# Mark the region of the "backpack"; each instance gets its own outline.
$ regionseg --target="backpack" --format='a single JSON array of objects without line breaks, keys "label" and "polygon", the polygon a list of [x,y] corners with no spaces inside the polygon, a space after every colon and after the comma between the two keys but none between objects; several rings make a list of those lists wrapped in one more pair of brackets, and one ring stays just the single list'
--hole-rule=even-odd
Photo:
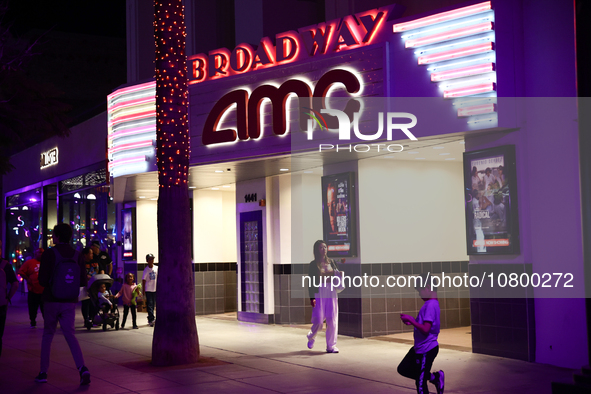
[{"label": "backpack", "polygon": [[80,288],[80,268],[78,261],[79,252],[75,251],[74,255],[70,258],[63,257],[57,250],[57,248],[52,248],[55,254],[56,261],[55,262],[51,283],[51,294],[57,299],[65,300],[78,299]]},{"label": "backpack", "polygon": [[6,274],[4,270],[6,266],[8,263],[6,260],[0,259],[0,306],[3,306],[8,305],[7,288],[7,279]]}]

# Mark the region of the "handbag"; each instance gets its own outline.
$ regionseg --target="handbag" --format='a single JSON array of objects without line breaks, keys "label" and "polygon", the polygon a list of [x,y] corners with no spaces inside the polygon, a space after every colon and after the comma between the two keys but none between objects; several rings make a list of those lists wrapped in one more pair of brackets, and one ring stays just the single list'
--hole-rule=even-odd
[{"label": "handbag", "polygon": [[89,299],[89,295],[88,294],[87,289],[85,286],[81,286],[79,291],[79,295],[78,300],[81,301],[88,299]]},{"label": "handbag", "polygon": [[338,270],[334,261],[335,260],[331,260],[331,264],[333,268],[334,272],[334,274],[340,276],[341,279],[338,287],[336,287],[337,294],[343,292],[341,291],[345,290],[344,276],[344,272]]}]

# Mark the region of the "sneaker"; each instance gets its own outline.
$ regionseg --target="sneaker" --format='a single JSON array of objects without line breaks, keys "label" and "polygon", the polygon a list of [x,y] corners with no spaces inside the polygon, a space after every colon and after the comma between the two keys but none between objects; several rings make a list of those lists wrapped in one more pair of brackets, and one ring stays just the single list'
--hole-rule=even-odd
[{"label": "sneaker", "polygon": [[444,393],[445,383],[445,377],[444,372],[441,370],[434,374],[435,378],[432,383],[435,385],[437,394],[442,394]]},{"label": "sneaker", "polygon": [[339,350],[336,346],[331,349],[327,349],[327,353],[339,353]]},{"label": "sneaker", "polygon": [[119,328],[124,329],[125,325],[126,324],[121,324],[121,327]]},{"label": "sneaker", "polygon": [[154,321],[150,321],[152,322],[148,322],[148,325],[151,327],[155,326],[154,325]]},{"label": "sneaker", "polygon": [[311,331],[307,335],[308,340],[307,347],[310,349],[314,348],[315,338],[310,338]]},{"label": "sneaker", "polygon": [[139,328],[136,324],[135,326],[134,324],[133,329],[139,329]]},{"label": "sneaker", "polygon": [[37,377],[34,378],[35,382],[44,383],[48,382],[47,381],[47,373],[43,372],[40,372]]},{"label": "sneaker", "polygon": [[80,385],[88,385],[90,382],[90,373],[87,367],[86,366],[82,366],[79,371],[80,377]]}]

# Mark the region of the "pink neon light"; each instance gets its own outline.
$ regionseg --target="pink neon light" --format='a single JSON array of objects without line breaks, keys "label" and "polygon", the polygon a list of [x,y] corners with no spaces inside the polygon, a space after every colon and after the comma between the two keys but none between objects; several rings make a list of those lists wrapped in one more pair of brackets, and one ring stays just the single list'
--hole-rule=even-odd
[{"label": "pink neon light", "polygon": [[109,127],[111,127],[117,124],[133,120],[145,119],[146,118],[155,117],[156,115],[156,109],[155,109],[135,114],[127,115],[119,117],[113,120],[109,120]]},{"label": "pink neon light", "polygon": [[491,2],[486,2],[470,6],[461,8],[454,10],[437,14],[407,22],[393,25],[393,31],[396,33],[410,30],[438,23],[455,19],[474,14],[486,11],[491,9]]},{"label": "pink neon light", "polygon": [[492,83],[488,83],[470,86],[454,89],[444,90],[444,98],[450,98],[467,96],[482,93],[493,91],[495,90],[494,83],[490,82]]},{"label": "pink neon light", "polygon": [[146,156],[142,155],[142,156],[128,158],[116,160],[111,161],[109,164],[109,171],[110,171],[115,167],[127,164],[142,162],[146,161]]},{"label": "pink neon light", "polygon": [[440,61],[463,57],[475,54],[487,52],[493,50],[493,44],[489,42],[488,43],[480,44],[459,49],[450,50],[430,55],[419,56],[418,60],[418,64],[428,64]]},{"label": "pink neon light", "polygon": [[107,97],[109,101],[118,97],[118,96],[143,90],[154,89],[155,89],[156,85],[156,84],[155,80],[151,82],[145,83],[124,88],[117,90],[109,95]]},{"label": "pink neon light", "polygon": [[480,105],[468,107],[460,108],[458,110],[458,117],[464,117],[483,114],[489,113],[496,112],[496,106],[492,102],[488,104]]},{"label": "pink neon light", "polygon": [[405,47],[408,48],[416,47],[444,41],[454,39],[479,33],[492,30],[493,25],[492,22],[487,22],[471,26],[465,27],[452,30],[442,33],[435,34],[415,39],[407,40],[405,43]]},{"label": "pink neon light", "polygon": [[494,71],[494,63],[487,63],[478,65],[465,67],[451,70],[433,73],[431,75],[431,81],[434,82],[442,81],[457,78],[475,75]]},{"label": "pink neon light", "polygon": [[109,114],[113,113],[115,111],[120,109],[144,104],[155,103],[155,97],[149,97],[145,98],[142,98],[133,100],[125,101],[115,105],[111,106],[109,106]]},{"label": "pink neon light", "polygon": [[127,136],[136,135],[147,133],[156,133],[156,124],[154,123],[153,125],[124,130],[123,131],[113,132],[107,136],[110,141],[118,138]]},{"label": "pink neon light", "polygon": [[136,142],[119,145],[115,147],[108,149],[108,153],[111,154],[117,153],[123,151],[140,148],[151,146],[153,146],[153,143],[151,139],[149,140]]}]

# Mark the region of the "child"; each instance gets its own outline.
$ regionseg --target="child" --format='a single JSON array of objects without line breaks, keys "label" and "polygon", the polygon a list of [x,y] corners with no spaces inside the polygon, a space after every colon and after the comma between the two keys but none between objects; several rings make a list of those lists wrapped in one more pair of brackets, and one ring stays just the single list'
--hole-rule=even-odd
[{"label": "child", "polygon": [[108,297],[112,294],[106,288],[106,283],[105,285],[104,283],[100,285],[98,293],[99,307],[100,309],[104,309],[106,313],[108,311],[112,308],[112,304]]},{"label": "child", "polygon": [[401,319],[405,324],[414,326],[414,345],[401,362],[398,367],[398,373],[405,377],[412,379],[416,381],[417,393],[421,394],[425,393],[429,393],[427,380],[435,385],[437,394],[444,394],[444,372],[441,370],[433,374],[430,372],[433,362],[437,355],[439,349],[437,340],[440,329],[440,308],[437,296],[437,289],[432,286],[432,277],[428,274],[423,274],[420,281],[417,280],[417,285],[416,289],[421,297],[425,302],[421,308],[416,319],[411,316],[405,314],[401,314]]},{"label": "child", "polygon": [[132,316],[133,329],[138,329],[136,321],[136,298],[141,287],[134,283],[134,273],[128,273],[125,278],[125,282],[116,296],[114,297],[119,298],[121,295],[123,298],[124,312],[121,327],[123,330],[130,308]]}]

